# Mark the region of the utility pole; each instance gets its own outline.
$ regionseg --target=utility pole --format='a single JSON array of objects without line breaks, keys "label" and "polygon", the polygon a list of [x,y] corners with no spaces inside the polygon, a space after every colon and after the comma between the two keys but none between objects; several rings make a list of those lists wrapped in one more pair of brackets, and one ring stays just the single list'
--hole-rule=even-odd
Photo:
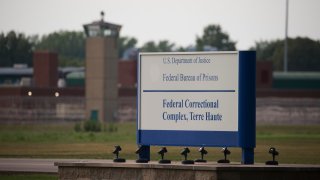
[{"label": "utility pole", "polygon": [[287,43],[288,39],[288,12],[289,0],[286,0],[286,7],[285,22],[285,36],[284,51],[284,72],[287,72],[288,70],[288,41]]}]

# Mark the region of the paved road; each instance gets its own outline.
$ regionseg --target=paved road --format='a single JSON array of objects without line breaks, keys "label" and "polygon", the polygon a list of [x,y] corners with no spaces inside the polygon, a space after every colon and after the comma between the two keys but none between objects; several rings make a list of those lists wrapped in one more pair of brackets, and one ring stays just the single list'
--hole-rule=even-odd
[{"label": "paved road", "polygon": [[[98,159],[100,160],[88,159],[40,159],[14,158],[0,158],[0,172],[29,172],[52,173],[57,173],[58,171],[58,167],[54,166],[54,162],[58,162],[61,164],[62,162],[69,163],[79,163],[79,162],[83,163],[87,162],[94,163],[103,163],[112,164],[112,160],[108,160]],[[312,165],[286,164],[282,164],[278,166],[281,167],[305,167],[320,168],[320,165]],[[238,163],[234,164],[228,165],[229,166],[233,166],[238,167],[240,166],[247,167],[250,165],[241,165]],[[251,166],[258,167],[267,167],[263,164],[256,163],[255,165],[251,165]],[[133,165],[137,165],[133,160],[129,161],[125,164]],[[209,163],[205,165],[221,166],[225,166],[226,165],[221,165],[214,163]],[[173,164],[176,164],[181,165],[180,162],[173,162]],[[159,164],[156,162],[152,162],[148,164]]]},{"label": "paved road", "polygon": [[55,165],[54,167],[54,162],[60,161],[73,162],[76,160],[72,159],[74,160],[68,159],[28,159],[24,158],[20,159],[16,158],[0,158],[0,171],[15,172],[35,172],[54,173],[58,173],[58,169]]},{"label": "paved road", "polygon": [[44,159],[24,158],[0,158],[0,172],[30,172],[51,173],[57,173],[58,171],[58,167],[54,166],[54,162],[78,162],[76,163],[83,162],[92,162],[97,163],[108,162],[112,162],[111,160],[95,159]]}]

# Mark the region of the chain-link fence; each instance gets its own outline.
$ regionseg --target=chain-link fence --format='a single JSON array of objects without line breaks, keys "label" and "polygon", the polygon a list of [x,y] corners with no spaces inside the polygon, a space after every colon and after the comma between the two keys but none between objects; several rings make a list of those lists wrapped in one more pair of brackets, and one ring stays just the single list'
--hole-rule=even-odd
[{"label": "chain-link fence", "polygon": [[117,117],[118,121],[122,122],[129,121],[135,121],[136,119],[136,106],[137,104],[136,97],[120,97],[118,102],[118,106]]},{"label": "chain-link fence", "polygon": [[0,97],[0,122],[21,122],[25,123],[48,122],[53,122],[74,121],[83,120],[84,118],[85,99],[82,97],[62,97],[64,98],[56,97]]},{"label": "chain-link fence", "polygon": [[257,98],[256,103],[256,115],[257,123],[264,124],[320,124],[320,98]]},{"label": "chain-link fence", "polygon": [[[85,97],[4,97],[0,97],[0,123],[39,123],[43,122],[45,123],[70,122],[85,120]],[[257,123],[276,124],[320,124],[320,99],[304,98],[257,98],[256,103],[256,115]],[[122,122],[127,121],[136,121],[136,97],[120,97],[118,101],[118,109],[116,113],[118,121]]]},{"label": "chain-link fence", "polygon": [[[0,123],[48,123],[71,122],[85,120],[85,98],[83,97],[19,97],[0,97]],[[136,117],[136,97],[120,97],[118,103],[118,109],[116,113],[118,121],[124,122],[125,121],[135,121]]]}]

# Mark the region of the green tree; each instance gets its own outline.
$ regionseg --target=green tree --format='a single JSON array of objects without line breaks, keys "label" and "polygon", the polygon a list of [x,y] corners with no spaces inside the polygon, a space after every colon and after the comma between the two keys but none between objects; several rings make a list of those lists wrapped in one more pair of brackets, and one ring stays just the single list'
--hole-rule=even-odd
[{"label": "green tree", "polygon": [[250,49],[252,50],[256,50],[256,55],[258,60],[261,60],[268,61],[272,60],[272,56],[274,52],[275,52],[277,48],[283,46],[283,41],[277,40],[275,41],[260,41],[255,43],[255,47]]},{"label": "green tree", "polygon": [[22,33],[17,33],[13,31],[11,31],[6,34],[2,33],[0,35],[0,66],[3,67],[11,67],[15,64],[20,63],[27,64],[28,66],[32,66],[32,49],[33,45],[30,41],[28,37],[27,37]]},{"label": "green tree", "polygon": [[83,32],[81,31],[61,31],[57,32],[54,32],[43,36],[40,41],[36,44],[35,49],[38,50],[47,50],[57,52],[59,55],[59,65],[62,66],[82,66],[84,65],[85,53],[85,36]]},{"label": "green tree", "polygon": [[144,43],[142,47],[140,49],[141,52],[157,52],[159,51],[155,42],[153,41],[149,41],[145,43]]},{"label": "green tree", "polygon": [[[291,38],[288,39],[288,71],[320,71],[320,41],[317,41],[307,38],[298,37],[293,39]],[[257,50],[257,60],[269,60],[273,62],[274,70],[281,71],[283,70],[284,48],[284,40],[274,40],[272,41],[264,41],[256,42],[255,47],[250,49]]]},{"label": "green tree", "polygon": [[135,48],[137,43],[138,42],[136,38],[132,37],[128,37],[124,36],[126,37],[120,37],[118,41],[118,55],[120,59],[123,55],[124,51],[130,48]]},{"label": "green tree", "polygon": [[157,43],[156,43],[153,41],[149,41],[144,44],[140,49],[142,52],[169,52],[173,51],[173,50],[175,46],[175,44],[174,43],[170,43],[170,42],[166,40],[162,40]]},{"label": "green tree", "polygon": [[208,25],[208,26],[204,28],[203,34],[201,37],[197,37],[196,40],[196,44],[197,50],[201,50],[200,51],[204,50],[205,45],[206,46],[210,46],[219,50],[227,51],[232,50],[236,50],[236,42],[230,40],[229,36],[227,33],[223,32],[220,26],[218,25]]},{"label": "green tree", "polygon": [[173,49],[175,45],[174,43],[170,43],[170,42],[166,40],[161,40],[163,41],[159,41],[158,46],[158,48],[160,52],[169,52],[173,51]]}]

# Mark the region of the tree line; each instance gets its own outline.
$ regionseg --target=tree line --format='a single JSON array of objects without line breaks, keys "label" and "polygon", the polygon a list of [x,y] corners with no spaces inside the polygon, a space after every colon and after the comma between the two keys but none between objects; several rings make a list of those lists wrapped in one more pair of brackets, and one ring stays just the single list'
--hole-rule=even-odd
[{"label": "tree line", "polygon": [[[22,33],[11,31],[6,34],[0,33],[0,67],[11,67],[15,64],[20,63],[28,64],[28,66],[32,66],[32,52],[36,50],[45,50],[57,52],[59,55],[59,66],[84,66],[85,52],[85,34],[81,31],[61,31],[48,34],[41,37],[37,36],[27,36]],[[230,39],[228,33],[224,32],[220,25],[209,25],[204,28],[202,35],[196,37],[195,44],[187,47],[178,46],[167,40],[162,40],[158,42],[150,41],[144,43],[141,47],[137,47],[138,40],[133,37],[119,37],[118,42],[118,54],[120,58],[129,53],[130,59],[137,54],[130,54],[130,50],[142,52],[159,52],[182,51],[212,51],[216,50],[223,51],[231,51],[236,50],[236,42]],[[288,71],[320,71],[320,42],[307,38],[298,37],[296,38],[289,38],[288,43]],[[256,42],[254,46],[249,49],[257,51],[257,59],[263,61],[272,61],[275,70],[283,70],[283,62],[284,40],[272,40],[270,41],[262,41]]]},{"label": "tree line", "polygon": [[21,33],[17,33],[13,31],[10,31],[10,32],[6,34],[2,33],[0,35],[0,67],[6,67],[11,66],[14,64],[22,63],[30,65],[32,65],[32,59],[33,43],[32,43],[30,38]]},{"label": "tree line", "polygon": [[[298,37],[296,38],[288,38],[288,71],[320,71],[320,40],[316,41],[308,38]],[[273,69],[277,71],[282,71],[284,66],[283,60],[284,58],[284,40],[273,40],[271,41],[264,41],[256,42],[255,46],[250,49],[256,50],[257,54],[257,59],[263,61],[273,61]]]}]

